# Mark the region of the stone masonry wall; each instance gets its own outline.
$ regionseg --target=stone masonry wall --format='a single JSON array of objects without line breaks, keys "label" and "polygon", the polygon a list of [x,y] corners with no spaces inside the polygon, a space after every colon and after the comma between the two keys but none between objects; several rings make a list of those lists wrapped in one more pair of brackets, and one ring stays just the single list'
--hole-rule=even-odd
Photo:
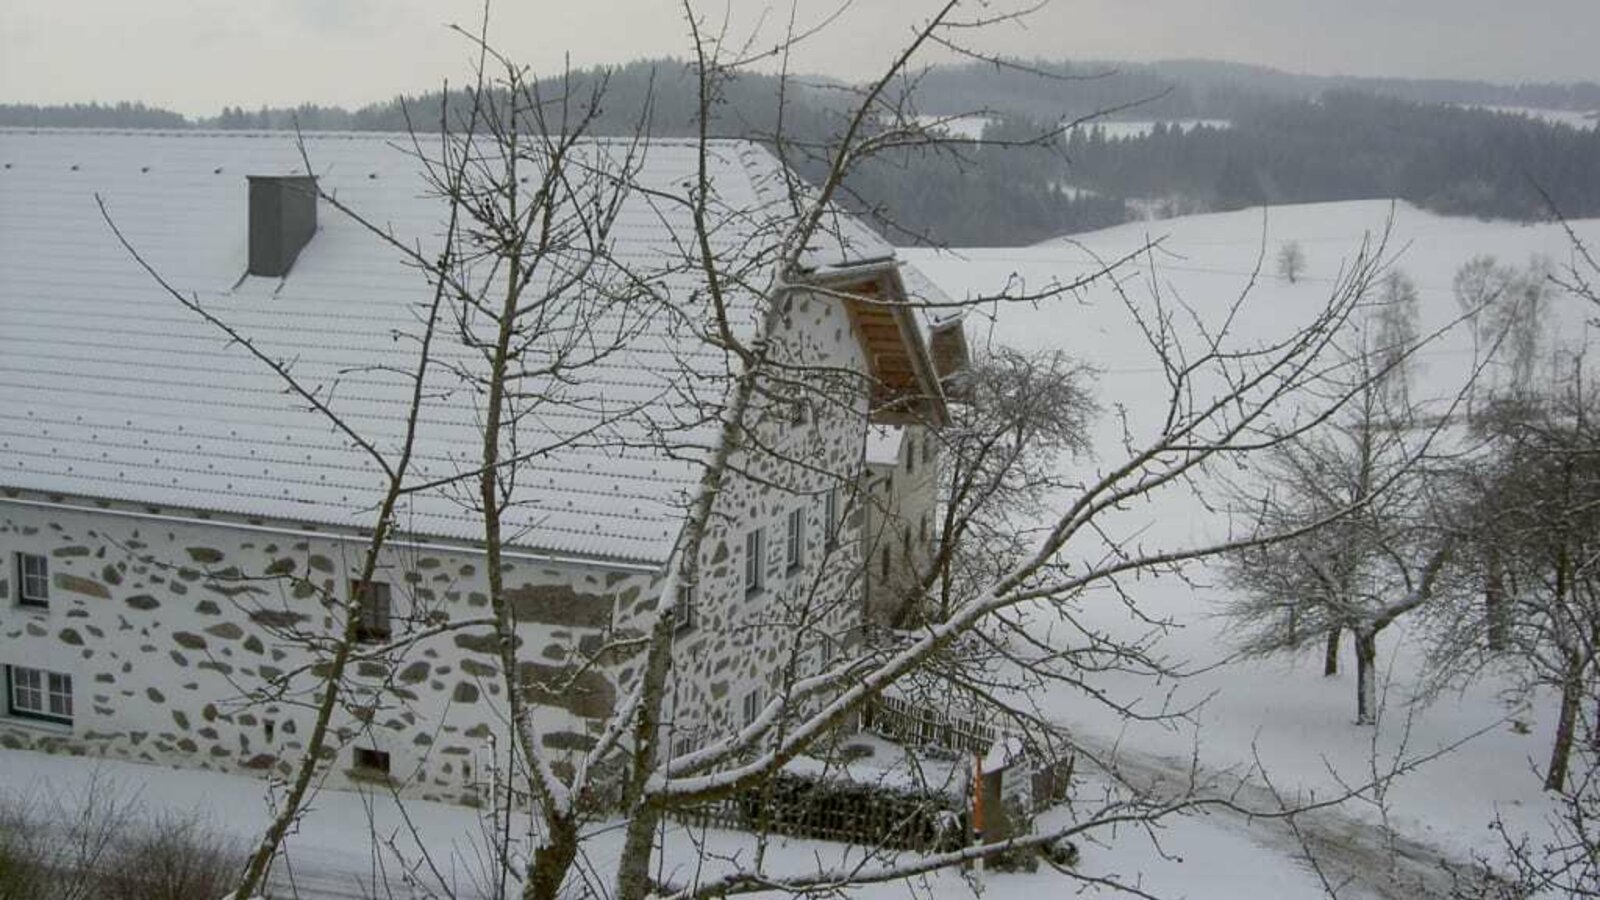
[{"label": "stone masonry wall", "polygon": [[[768,701],[789,673],[808,676],[855,644],[861,623],[860,502],[854,495],[863,464],[867,393],[859,376],[837,375],[865,371],[862,347],[840,302],[822,295],[792,294],[775,337],[777,357],[796,367],[762,384],[762,412],[754,443],[735,453],[735,474],[719,499],[701,568],[696,627],[680,636],[674,666],[674,741],[696,744],[742,726],[743,702],[753,689]],[[764,589],[752,594],[744,590],[746,535],[756,527],[765,531]],[[804,518],[801,566],[789,568],[786,543],[789,512],[799,509]],[[827,542],[826,493],[838,488],[839,537],[831,547]],[[796,400],[805,402],[800,420],[794,413]]]},{"label": "stone masonry wall", "polygon": [[[18,501],[0,495],[0,665],[34,667],[72,675],[75,710],[71,726],[0,717],[0,745],[96,754],[226,771],[287,773],[315,719],[307,702],[320,656],[295,636],[332,633],[339,619],[323,598],[343,599],[360,565],[363,541],[249,529],[222,522],[183,522]],[[387,657],[351,665],[348,707],[335,720],[343,740],[330,783],[341,787],[372,776],[352,766],[353,749],[361,746],[390,753],[390,777],[410,795],[472,801],[487,782],[492,746],[505,752],[503,689],[486,626],[437,635]],[[570,689],[556,690],[615,636],[637,635],[644,615],[656,607],[657,574],[517,558],[506,569],[518,620],[522,677],[534,686],[545,744],[561,754],[586,749],[632,672],[627,659],[610,659],[580,675]],[[391,584],[394,640],[446,621],[463,621],[489,615],[480,555],[468,550],[396,547],[384,557],[377,579]],[[16,605],[16,553],[43,554],[50,564],[49,608],[41,611]],[[272,681],[299,671],[279,694],[264,691]]]}]

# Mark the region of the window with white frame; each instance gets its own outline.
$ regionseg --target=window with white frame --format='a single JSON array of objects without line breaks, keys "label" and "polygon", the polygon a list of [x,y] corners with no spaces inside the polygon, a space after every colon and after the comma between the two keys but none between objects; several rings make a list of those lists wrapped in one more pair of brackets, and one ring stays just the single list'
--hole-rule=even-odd
[{"label": "window with white frame", "polygon": [[351,580],[351,593],[357,602],[359,620],[356,624],[355,639],[359,642],[378,642],[390,640],[392,633],[392,609],[390,585],[384,582]]},{"label": "window with white frame", "polygon": [[19,605],[42,608],[48,607],[48,595],[49,581],[48,558],[40,554],[18,553],[16,557],[16,566],[18,585],[17,601]]},{"label": "window with white frame", "polygon": [[830,549],[837,547],[840,528],[839,487],[835,486],[830,488],[825,495],[824,504],[824,523],[826,546]]},{"label": "window with white frame", "polygon": [[761,688],[757,687],[743,697],[742,705],[743,727],[749,727],[754,723],[760,714],[764,705]]},{"label": "window with white frame", "polygon": [[696,593],[693,586],[681,585],[677,587],[672,614],[674,630],[679,632],[693,627],[695,619],[695,599]]},{"label": "window with white frame", "polygon": [[64,724],[72,724],[73,714],[72,677],[68,674],[20,666],[11,666],[6,668],[7,688],[7,711],[12,716],[36,719]]},{"label": "window with white frame", "polygon": [[758,527],[747,533],[745,543],[744,578],[746,594],[754,594],[763,590],[765,581],[764,559],[765,553],[765,529]]},{"label": "window with white frame", "polygon": [[785,554],[787,571],[792,573],[800,569],[803,561],[804,543],[804,511],[800,507],[790,511],[787,518],[786,547]]}]

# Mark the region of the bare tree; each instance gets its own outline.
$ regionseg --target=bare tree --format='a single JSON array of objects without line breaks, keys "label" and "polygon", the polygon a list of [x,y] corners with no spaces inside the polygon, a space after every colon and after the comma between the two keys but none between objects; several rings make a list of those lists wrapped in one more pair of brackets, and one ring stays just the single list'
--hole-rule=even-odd
[{"label": "bare tree", "polygon": [[1436,440],[1450,412],[1429,421],[1409,397],[1407,369],[1417,347],[1415,291],[1401,274],[1393,271],[1382,281],[1381,300],[1357,331],[1343,367],[1331,374],[1325,389],[1348,395],[1349,403],[1319,427],[1273,448],[1261,470],[1271,487],[1247,489],[1241,514],[1264,532],[1283,533],[1310,522],[1335,520],[1301,538],[1251,547],[1231,557],[1228,580],[1241,592],[1226,611],[1238,624],[1246,654],[1263,655],[1299,650],[1307,635],[1327,636],[1327,657],[1334,657],[1339,633],[1352,634],[1357,662],[1357,724],[1371,724],[1376,714],[1377,636],[1397,619],[1433,599],[1458,538],[1446,512],[1449,501],[1437,476]]},{"label": "bare tree", "polygon": [[1532,397],[1523,391],[1487,405],[1478,415],[1478,426],[1487,434],[1492,452],[1472,470],[1479,525],[1474,529],[1477,560],[1493,560],[1492,583],[1498,594],[1495,604],[1455,606],[1440,620],[1440,640],[1434,661],[1439,676],[1460,678],[1493,663],[1508,664],[1530,690],[1536,685],[1553,689],[1561,696],[1556,733],[1544,775],[1545,788],[1558,792],[1566,788],[1574,744],[1586,706],[1593,704],[1600,619],[1600,581],[1596,577],[1594,536],[1600,525],[1594,514],[1600,503],[1595,401],[1582,356],[1569,359],[1544,393]]},{"label": "bare tree", "polygon": [[1277,274],[1292,284],[1296,283],[1304,273],[1306,265],[1306,256],[1298,241],[1287,241],[1281,245],[1276,258]]}]

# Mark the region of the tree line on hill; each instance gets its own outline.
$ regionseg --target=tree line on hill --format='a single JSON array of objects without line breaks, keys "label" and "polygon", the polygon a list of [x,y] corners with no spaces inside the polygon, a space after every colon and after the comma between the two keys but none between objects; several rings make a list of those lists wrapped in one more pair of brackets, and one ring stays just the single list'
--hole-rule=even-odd
[{"label": "tree line on hill", "polygon": [[1148,120],[1190,118],[1230,119],[1254,109],[1263,100],[1313,100],[1330,91],[1357,91],[1415,103],[1538,108],[1590,112],[1600,110],[1600,82],[1507,84],[1460,80],[1301,75],[1261,66],[1209,60],[1175,60],[1143,64],[1109,61],[1033,61],[1022,68],[1008,69],[980,63],[938,66],[927,71],[918,87],[925,113],[955,115],[979,109],[1043,120],[1072,119],[1108,109],[1124,110],[1126,117]]},{"label": "tree line on hill", "polygon": [[[916,141],[853,172],[841,202],[872,217],[893,242],[1012,246],[1134,219],[1138,207],[1183,212],[1276,203],[1399,197],[1440,213],[1530,219],[1546,213],[1542,190],[1570,217],[1600,213],[1600,129],[1579,130],[1435,102],[1528,103],[1567,107],[1600,106],[1600,84],[1501,87],[1470,82],[1422,82],[1393,79],[1320,79],[1231,64],[1184,62],[1138,66],[1038,63],[1052,78],[1019,69],[952,65],[933,67],[919,79],[915,106],[886,102],[897,114],[984,115],[989,121],[985,142],[938,146]],[[436,93],[349,109],[311,104],[251,111],[234,105],[192,124],[179,114],[138,104],[0,107],[0,125],[323,130],[374,131],[437,130],[442,94]],[[769,141],[779,128],[807,152],[785,158],[804,178],[822,180],[826,147],[838,141],[846,109],[838,82],[744,73],[730,79],[709,119],[715,134]],[[676,60],[644,60],[607,70],[577,70],[568,76],[574,96],[603,89],[605,97],[587,131],[599,135],[627,135],[643,128],[662,138],[696,134],[699,96],[690,66]],[[1232,127],[1158,125],[1145,135],[1115,138],[1091,127],[1073,129],[1060,142],[1051,134],[1063,120],[1107,112],[1150,119],[1225,117]],[[469,107],[459,90],[447,98],[455,110]],[[1357,83],[1364,91],[1326,87]]]},{"label": "tree line on hill", "polygon": [[1547,214],[1546,191],[1568,217],[1600,215],[1600,128],[1578,129],[1525,117],[1435,104],[1421,104],[1354,91],[1336,91],[1314,100],[1269,101],[1234,119],[1230,127],[1158,125],[1144,135],[1111,137],[1099,128],[1076,128],[1066,142],[1073,184],[1123,197],[1185,196],[1200,208],[1231,209],[1268,204],[1398,197],[1439,213],[1528,220]]}]

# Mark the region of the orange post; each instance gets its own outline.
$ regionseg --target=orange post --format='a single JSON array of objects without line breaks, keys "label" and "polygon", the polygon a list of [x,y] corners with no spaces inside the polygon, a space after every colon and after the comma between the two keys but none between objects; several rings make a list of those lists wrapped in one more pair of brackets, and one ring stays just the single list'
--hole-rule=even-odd
[{"label": "orange post", "polygon": [[[974,843],[977,847],[982,845],[984,841],[984,809],[983,796],[984,792],[983,775],[983,754],[975,751],[974,759],[972,821]],[[980,874],[984,868],[984,860],[980,855],[976,862],[976,869]]]}]

